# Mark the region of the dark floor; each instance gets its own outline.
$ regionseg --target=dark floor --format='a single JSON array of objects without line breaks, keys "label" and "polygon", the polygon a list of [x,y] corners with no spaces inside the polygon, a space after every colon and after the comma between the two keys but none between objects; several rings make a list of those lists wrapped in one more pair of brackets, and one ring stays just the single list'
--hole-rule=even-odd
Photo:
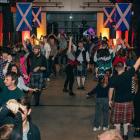
[{"label": "dark floor", "polygon": [[[90,99],[86,99],[85,94],[86,93],[94,86],[95,86],[96,82],[92,80],[91,74],[86,82],[86,89],[85,91],[81,91],[76,89],[76,81],[75,84],[74,91],[77,95],[74,97],[70,97],[67,93],[63,93],[62,90],[63,86],[64,78],[63,76],[59,76],[59,77],[55,79],[51,79],[46,90],[45,89],[41,97],[41,106],[37,107],[33,107],[32,116],[34,123],[36,123],[39,127],[41,131],[41,134],[42,140],[96,140],[97,135],[103,131],[97,132],[96,133],[92,131],[92,119],[94,115],[95,105],[95,100],[94,98]],[[130,140],[134,140],[132,137],[132,133],[131,136]]]}]

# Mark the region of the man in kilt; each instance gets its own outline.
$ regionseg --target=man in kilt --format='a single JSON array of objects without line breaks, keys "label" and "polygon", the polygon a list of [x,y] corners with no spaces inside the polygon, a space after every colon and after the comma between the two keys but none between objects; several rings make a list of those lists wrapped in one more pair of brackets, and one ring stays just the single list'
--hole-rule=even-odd
[{"label": "man in kilt", "polygon": [[78,86],[78,89],[80,89],[84,90],[85,89],[84,85],[85,87],[85,81],[87,73],[87,69],[89,68],[89,63],[90,59],[88,51],[85,49],[84,44],[82,40],[79,40],[78,43],[78,48],[75,54],[76,59],[77,63],[76,73],[76,77]]},{"label": "man in kilt", "polygon": [[140,58],[138,58],[138,59],[132,68],[131,68],[127,71],[125,71],[125,66],[124,62],[118,62],[115,67],[118,73],[118,75],[114,75],[110,80],[109,98],[109,105],[112,109],[111,108],[112,112],[111,120],[116,129],[117,129],[120,131],[121,124],[123,124],[123,128],[124,130],[123,134],[124,140],[127,140],[128,138],[128,128],[132,121],[134,108],[133,107],[133,96],[131,92],[132,82],[132,78],[137,70],[138,70],[140,63]]},{"label": "man in kilt", "polygon": [[36,88],[38,89],[37,92],[35,92],[33,93],[35,101],[35,105],[38,106],[39,104],[40,97],[42,90],[44,82],[43,73],[46,69],[47,65],[46,67],[46,60],[45,56],[42,55],[40,51],[40,46],[37,45],[33,47],[33,54],[32,52],[29,56],[30,72],[30,77],[31,75],[30,81],[30,85],[32,88]]}]

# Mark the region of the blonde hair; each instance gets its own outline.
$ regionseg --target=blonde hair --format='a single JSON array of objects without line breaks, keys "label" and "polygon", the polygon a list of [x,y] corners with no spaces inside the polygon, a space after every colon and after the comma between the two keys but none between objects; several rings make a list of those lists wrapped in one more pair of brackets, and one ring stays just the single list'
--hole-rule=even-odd
[{"label": "blonde hair", "polygon": [[115,129],[110,129],[112,130],[108,130],[99,135],[99,140],[100,140],[100,137],[103,136],[108,136],[110,138],[107,140],[123,140],[122,136],[120,135],[119,131],[118,131]]}]

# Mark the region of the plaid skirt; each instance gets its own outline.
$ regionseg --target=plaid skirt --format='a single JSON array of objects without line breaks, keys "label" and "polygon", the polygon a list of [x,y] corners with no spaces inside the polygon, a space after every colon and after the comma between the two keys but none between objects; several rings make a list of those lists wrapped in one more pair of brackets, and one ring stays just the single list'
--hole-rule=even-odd
[{"label": "plaid skirt", "polygon": [[35,88],[42,89],[43,88],[44,80],[43,73],[32,73],[30,79],[30,87]]},{"label": "plaid skirt", "polygon": [[76,76],[86,76],[87,74],[87,70],[86,65],[82,64],[81,65],[77,65],[76,72]]},{"label": "plaid skirt", "polygon": [[113,107],[112,108],[112,115],[111,119],[112,118],[111,120],[113,124],[127,123],[131,123],[133,118],[134,107],[133,106],[133,102],[126,102],[124,103],[114,103]]}]

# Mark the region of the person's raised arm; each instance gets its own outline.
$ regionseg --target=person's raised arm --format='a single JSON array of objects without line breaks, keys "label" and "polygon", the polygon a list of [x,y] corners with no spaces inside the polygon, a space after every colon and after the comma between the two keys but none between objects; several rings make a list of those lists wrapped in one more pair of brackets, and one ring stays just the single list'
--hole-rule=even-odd
[{"label": "person's raised arm", "polygon": [[124,41],[124,45],[129,49],[135,49],[131,46],[130,45],[126,40],[125,38]]},{"label": "person's raised arm", "polygon": [[68,47],[68,52],[71,52],[72,42],[72,37],[70,37]]},{"label": "person's raised arm", "polygon": [[135,71],[137,71],[140,65],[140,57],[139,57],[133,67],[134,67]]}]

